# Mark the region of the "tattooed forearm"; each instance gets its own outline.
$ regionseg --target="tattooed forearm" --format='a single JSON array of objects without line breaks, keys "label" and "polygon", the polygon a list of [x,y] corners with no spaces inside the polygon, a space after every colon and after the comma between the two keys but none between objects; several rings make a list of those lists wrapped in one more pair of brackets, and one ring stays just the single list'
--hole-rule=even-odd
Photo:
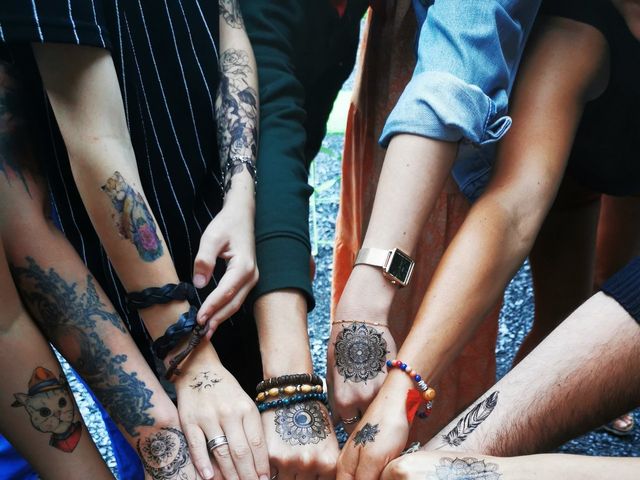
[{"label": "tattooed forearm", "polygon": [[189,387],[199,392],[203,390],[207,390],[214,387],[218,383],[222,380],[216,376],[208,371],[202,371],[192,378]]},{"label": "tattooed forearm", "polygon": [[176,479],[183,480],[195,478],[195,469],[190,458],[186,440],[184,434],[178,428],[166,427],[153,434],[139,440],[137,444],[137,450],[143,464],[145,471],[155,480],[171,480]]},{"label": "tattooed forearm", "polygon": [[32,154],[27,133],[26,113],[23,102],[22,91],[13,73],[7,65],[0,62],[0,171],[10,185],[14,179],[21,183],[27,192],[31,195],[24,172],[26,164],[33,168]]},{"label": "tattooed forearm", "polygon": [[374,328],[362,323],[354,323],[343,328],[336,338],[335,347],[335,358],[337,371],[347,381],[358,383],[373,379],[381,372],[386,360],[387,345],[382,333]]},{"label": "tattooed forearm", "polygon": [[154,419],[147,413],[153,406],[150,401],[153,393],[137,376],[136,372],[127,372],[123,367],[128,358],[126,354],[114,354],[102,340],[109,332],[104,323],[126,334],[126,329],[115,312],[109,311],[101,301],[91,276],[87,275],[85,291],[80,293],[77,283],[68,283],[52,268],[46,271],[39,266],[32,257],[26,257],[27,267],[11,266],[21,295],[27,307],[44,331],[45,335],[61,350],[98,397],[115,421],[119,424],[132,436],[138,436],[137,427],[154,425]]},{"label": "tattooed forearm", "polygon": [[231,188],[232,177],[246,168],[250,175],[255,179],[255,165],[257,149],[258,127],[258,96],[256,91],[250,83],[250,74],[254,71],[249,64],[249,55],[243,50],[227,49],[220,57],[221,78],[216,101],[217,135],[219,146],[221,167],[223,172],[225,193]]},{"label": "tattooed forearm", "polygon": [[219,8],[220,14],[223,18],[230,27],[239,29],[244,28],[244,25],[242,16],[238,2],[238,0],[219,0]]},{"label": "tattooed forearm", "polygon": [[355,434],[354,439],[354,447],[361,445],[363,446],[370,442],[374,442],[376,437],[379,432],[379,424],[371,425],[370,423],[366,423],[364,427]]},{"label": "tattooed forearm", "polygon": [[438,466],[436,465],[434,474],[427,477],[430,480],[498,480],[502,475],[497,472],[498,468],[498,464],[486,462],[472,457],[454,458],[442,457]]},{"label": "tattooed forearm", "polygon": [[454,428],[449,432],[441,437],[444,442],[443,446],[447,445],[456,447],[466,440],[469,435],[488,418],[497,404],[499,391],[495,391],[477,405],[460,419]]},{"label": "tattooed forearm", "polygon": [[114,217],[122,238],[130,240],[136,248],[141,259],[150,263],[163,255],[162,244],[157,232],[157,228],[152,215],[142,195],[130,186],[117,170],[101,188],[110,198],[117,213]]},{"label": "tattooed forearm", "polygon": [[49,369],[42,367],[37,367],[33,372],[28,384],[28,393],[14,393],[15,400],[11,407],[24,407],[28,414],[34,429],[44,433],[51,433],[49,444],[54,447],[64,452],[69,453],[73,451],[79,442],[82,434],[82,423],[71,392],[63,373],[58,379]]},{"label": "tattooed forearm", "polygon": [[331,431],[328,419],[324,410],[318,402],[313,401],[296,404],[275,410],[275,421],[276,431],[280,436],[283,441],[293,446],[300,445],[316,444],[327,438]]}]

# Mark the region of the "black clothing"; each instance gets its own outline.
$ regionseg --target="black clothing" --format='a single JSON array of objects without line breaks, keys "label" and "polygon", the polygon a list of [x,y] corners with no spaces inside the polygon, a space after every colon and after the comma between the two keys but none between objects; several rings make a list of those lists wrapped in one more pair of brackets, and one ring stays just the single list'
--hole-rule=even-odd
[{"label": "black clothing", "polygon": [[640,194],[640,159],[637,140],[640,133],[640,43],[630,32],[623,18],[609,0],[544,0],[539,14],[563,17],[593,26],[602,33],[609,45],[610,61],[610,74],[607,88],[601,96],[587,104],[576,135],[568,166],[568,174],[584,186],[596,192],[620,196]]},{"label": "black clothing", "polygon": [[640,257],[637,257],[621,270],[614,275],[604,283],[601,289],[603,292],[612,297],[640,324]]}]

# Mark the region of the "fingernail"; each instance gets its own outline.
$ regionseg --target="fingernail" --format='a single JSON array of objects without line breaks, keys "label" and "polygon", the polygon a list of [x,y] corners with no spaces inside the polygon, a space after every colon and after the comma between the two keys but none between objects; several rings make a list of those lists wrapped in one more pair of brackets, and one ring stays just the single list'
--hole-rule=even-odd
[{"label": "fingernail", "polygon": [[270,480],[268,476],[266,475],[261,475],[259,478],[259,480]]},{"label": "fingernail", "polygon": [[208,468],[203,469],[202,474],[205,479],[210,479],[214,477],[213,472],[210,468],[206,467]]},{"label": "fingernail", "polygon": [[193,283],[196,288],[203,288],[206,284],[206,279],[204,275],[200,274],[196,274],[193,278]]}]

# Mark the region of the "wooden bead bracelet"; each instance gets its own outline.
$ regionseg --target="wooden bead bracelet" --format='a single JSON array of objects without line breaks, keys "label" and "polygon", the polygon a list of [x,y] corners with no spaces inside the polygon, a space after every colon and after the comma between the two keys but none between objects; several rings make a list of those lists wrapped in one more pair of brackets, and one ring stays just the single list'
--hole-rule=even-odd
[{"label": "wooden bead bracelet", "polygon": [[395,359],[393,360],[387,360],[386,364],[388,369],[397,368],[403,371],[415,382],[417,390],[419,391],[423,401],[425,402],[425,406],[424,410],[417,413],[417,416],[421,418],[427,418],[431,413],[433,405],[433,401],[436,396],[436,391],[426,383],[418,373],[408,365],[400,360]]},{"label": "wooden bead bracelet", "polygon": [[306,374],[293,374],[270,378],[263,380],[257,385],[256,390],[258,393],[263,392],[275,387],[281,387],[298,384],[323,385],[323,382],[322,378],[315,374],[304,373]]},{"label": "wooden bead bracelet", "polygon": [[259,393],[255,399],[256,402],[262,402],[270,397],[287,396],[291,396],[297,393],[323,393],[323,385],[298,384],[300,385],[289,385],[281,387],[274,387]]}]

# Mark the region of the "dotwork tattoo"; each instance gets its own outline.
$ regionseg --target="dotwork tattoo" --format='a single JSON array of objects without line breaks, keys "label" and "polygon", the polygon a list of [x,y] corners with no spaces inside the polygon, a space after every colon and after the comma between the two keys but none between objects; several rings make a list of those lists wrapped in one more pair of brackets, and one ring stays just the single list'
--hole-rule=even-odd
[{"label": "dotwork tattoo", "polygon": [[482,401],[476,405],[466,414],[462,417],[451,431],[442,436],[444,443],[442,446],[451,446],[456,447],[466,440],[469,435],[488,418],[497,404],[499,391],[495,391]]},{"label": "dotwork tattoo", "polygon": [[498,468],[498,464],[486,462],[472,457],[456,458],[442,457],[438,466],[436,466],[435,474],[428,477],[431,480],[498,480],[502,475],[497,472]]},{"label": "dotwork tattoo", "polygon": [[231,187],[232,177],[246,169],[255,181],[255,161],[257,149],[258,127],[258,96],[256,90],[249,84],[249,76],[253,71],[249,64],[249,54],[244,50],[228,49],[223,52],[219,60],[221,73],[220,84],[216,101],[217,136],[219,146],[221,167],[224,179],[223,191],[228,192]]},{"label": "dotwork tattoo", "polygon": [[124,239],[131,241],[136,248],[141,259],[147,262],[151,262],[163,255],[162,243],[158,235],[155,221],[142,195],[131,187],[117,170],[101,188],[110,198],[113,206],[118,214],[112,215],[118,228],[120,236]]},{"label": "dotwork tattoo", "polygon": [[170,427],[160,428],[159,431],[145,438],[138,440],[137,445],[137,450],[143,464],[145,471],[155,480],[169,480],[173,479],[186,480],[193,477],[196,474],[190,458],[185,437],[183,433],[179,429]]},{"label": "dotwork tattoo", "polygon": [[22,96],[22,91],[14,74],[8,65],[0,63],[0,170],[8,183],[12,184],[12,179],[18,180],[31,197],[31,193],[23,169],[24,163],[33,163],[27,129],[27,124]]},{"label": "dotwork tattoo", "polygon": [[32,424],[35,429],[44,433],[51,433],[49,444],[55,448],[67,453],[73,452],[80,440],[82,432],[82,423],[66,379],[61,372],[59,379],[49,370],[41,366],[34,369],[28,384],[28,393],[14,393],[15,400],[11,407],[24,407],[29,415]]},{"label": "dotwork tattoo", "polygon": [[301,445],[316,444],[325,439],[331,432],[330,425],[326,414],[318,402],[303,402],[286,407],[277,409],[275,413],[275,420],[276,432],[281,436],[282,440],[292,446]]},{"label": "dotwork tattoo", "polygon": [[237,0],[219,0],[219,8],[220,14],[228,25],[233,28],[239,29],[244,28],[243,20],[239,5]]},{"label": "dotwork tattoo", "polygon": [[57,345],[63,345],[77,354],[69,357],[70,362],[88,384],[116,422],[122,426],[131,436],[138,436],[137,427],[154,425],[154,420],[147,411],[154,406],[150,401],[153,393],[137,376],[137,372],[127,372],[123,367],[128,357],[124,354],[114,354],[101,339],[111,333],[105,326],[114,327],[123,333],[128,332],[116,313],[107,309],[100,299],[92,275],[87,275],[85,292],[79,293],[78,283],[68,283],[51,267],[47,272],[39,266],[32,257],[26,257],[27,267],[12,266],[12,271],[24,303],[42,328],[48,339]]},{"label": "dotwork tattoo", "polygon": [[354,447],[361,445],[363,446],[370,442],[374,442],[376,436],[379,432],[379,424],[371,425],[370,423],[366,423],[364,427],[355,434],[354,439]]},{"label": "dotwork tattoo", "polygon": [[358,383],[373,379],[382,371],[386,359],[387,349],[387,343],[380,331],[363,323],[354,323],[343,327],[343,329],[337,336],[335,344],[335,357],[337,372],[347,381]]},{"label": "dotwork tattoo", "polygon": [[214,387],[214,385],[222,381],[223,380],[219,378],[214,374],[212,374],[208,371],[203,371],[194,376],[189,385],[190,388],[199,392],[201,391],[210,389]]}]

